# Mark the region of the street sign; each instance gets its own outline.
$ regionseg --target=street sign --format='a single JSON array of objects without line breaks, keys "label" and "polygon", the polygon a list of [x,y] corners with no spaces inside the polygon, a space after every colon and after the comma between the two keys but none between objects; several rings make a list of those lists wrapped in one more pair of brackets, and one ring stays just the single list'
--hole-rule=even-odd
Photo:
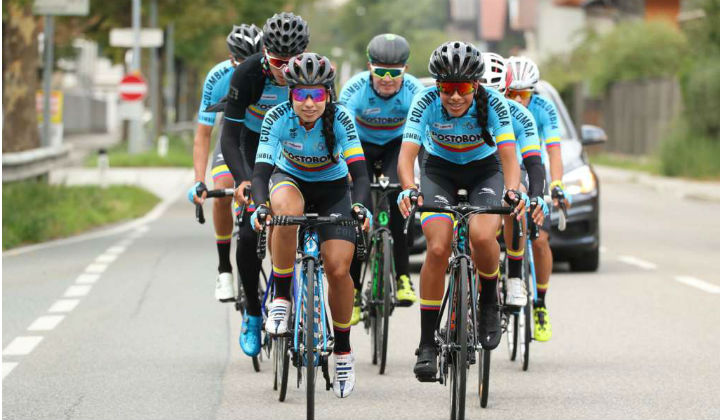
[{"label": "street sign", "polygon": [[127,74],[123,79],[122,79],[118,89],[121,99],[128,102],[141,101],[146,95],[148,88],[145,80],[140,73]]},{"label": "street sign", "polygon": [[89,13],[90,0],[34,0],[33,7],[33,14],[38,15],[53,15],[76,16],[87,16]]},{"label": "street sign", "polygon": [[[109,41],[111,46],[116,47],[132,48],[134,45],[134,33],[132,28],[115,28],[110,30],[110,37]],[[140,30],[140,47],[145,48],[155,48],[163,46],[163,32],[161,29],[153,28],[145,28]]]}]

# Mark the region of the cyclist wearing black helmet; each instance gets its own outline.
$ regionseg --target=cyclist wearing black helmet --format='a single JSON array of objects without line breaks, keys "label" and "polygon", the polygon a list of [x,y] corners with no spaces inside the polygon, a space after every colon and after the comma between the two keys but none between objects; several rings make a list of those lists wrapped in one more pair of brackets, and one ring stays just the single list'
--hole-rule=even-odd
[{"label": "cyclist wearing black helmet", "polygon": [[[353,114],[366,158],[366,165],[369,178],[373,177],[373,168],[376,162],[382,162],[382,173],[394,183],[398,183],[397,170],[397,160],[402,140],[402,133],[408,110],[414,96],[423,89],[423,85],[412,75],[405,73],[410,52],[409,44],[404,37],[393,34],[382,34],[374,37],[367,46],[368,71],[361,72],[348,81],[341,92],[339,101]],[[410,307],[417,299],[409,275],[409,256],[408,247],[403,234],[403,219],[398,209],[392,206],[389,225],[394,239],[393,247],[394,263],[396,272],[398,305]],[[356,259],[351,270],[355,286],[355,302],[353,310],[352,324],[356,324],[360,321],[361,311],[361,281],[360,277],[361,265]],[[389,197],[393,200],[397,198],[396,194]]]},{"label": "cyclist wearing black helmet", "polygon": [[[491,89],[486,90],[478,83],[484,71],[480,51],[470,44],[455,41],[443,44],[434,51],[430,58],[429,71],[436,80],[436,86],[428,87],[416,96],[408,114],[398,166],[398,174],[404,189],[398,200],[400,211],[407,217],[411,203],[411,197],[416,196],[418,204],[423,205],[423,199],[414,183],[413,164],[422,144],[426,152],[421,167],[421,185],[425,202],[435,207],[457,204],[457,192],[460,188],[467,190],[470,203],[476,206],[500,206],[504,188],[508,191],[504,198],[516,206],[515,212],[523,211],[524,202],[517,191],[520,181],[520,169],[516,158],[515,139],[507,102],[501,94]],[[421,381],[436,377],[437,367],[434,332],[445,288],[445,275],[450,255],[453,225],[452,217],[445,213],[422,213],[421,217],[423,230],[427,240],[427,253],[421,272],[420,300],[421,314],[421,335],[414,372]],[[499,344],[501,333],[496,291],[500,251],[495,233],[500,223],[500,215],[483,214],[473,216],[469,222],[469,237],[474,265],[479,272],[482,285],[480,296],[481,304],[478,331],[483,348],[493,349]]]},{"label": "cyclist wearing black helmet", "polygon": [[[369,182],[364,163],[364,157],[354,122],[347,110],[333,101],[333,84],[335,72],[327,58],[314,53],[304,53],[292,58],[285,71],[285,78],[291,90],[290,100],[271,109],[264,120],[252,180],[253,198],[259,203],[270,203],[270,207],[260,204],[250,219],[256,230],[261,228],[258,218],[267,216],[272,208],[273,215],[300,216],[310,205],[321,216],[338,215],[350,218],[351,212],[362,214],[367,229],[372,216],[366,208],[369,198]],[[354,360],[350,344],[350,322],[353,298],[353,284],[349,271],[355,247],[355,232],[353,227],[328,225],[318,228],[320,250],[329,287],[328,293],[333,322],[335,369],[333,389],[337,397],[347,397],[353,390],[355,381]],[[288,326],[292,273],[296,254],[297,226],[274,226],[272,233],[272,262],[275,279],[275,296],[264,327],[271,334],[284,334],[288,332]],[[354,186],[351,196],[347,176],[352,175]]]},{"label": "cyclist wearing black helmet", "polygon": [[[222,139],[222,152],[236,185],[235,201],[241,206],[245,201],[242,190],[250,184],[262,124],[264,116],[269,109],[287,100],[288,92],[282,72],[290,57],[303,52],[309,41],[308,25],[302,18],[291,13],[278,13],[267,20],[263,28],[263,51],[249,57],[235,69],[230,84],[225,109]],[[260,350],[260,334],[262,327],[261,307],[257,294],[252,292],[257,290],[261,263],[256,254],[257,235],[248,224],[240,227],[240,237],[238,241],[237,259],[242,262],[238,269],[247,300],[247,313],[243,317],[243,324],[239,342],[248,355],[257,355]],[[250,202],[248,208],[251,212],[254,206]]]},{"label": "cyclist wearing black helmet", "polygon": [[[206,195],[205,177],[207,166],[211,134],[215,121],[216,113],[207,111],[208,106],[219,102],[227,93],[234,67],[243,62],[245,58],[261,50],[262,46],[262,32],[254,25],[243,24],[234,26],[227,38],[227,45],[230,53],[229,58],[213,67],[207,75],[204,83],[193,150],[193,160],[196,184],[188,191],[188,197],[191,202],[202,204]],[[233,222],[230,198],[220,198],[213,201],[213,217],[219,262],[215,291],[215,298],[222,302],[234,300],[237,294],[233,283],[232,266],[230,260],[230,244]],[[221,141],[218,140],[214,149],[211,170],[214,188],[232,188],[234,183],[221,152]]]}]

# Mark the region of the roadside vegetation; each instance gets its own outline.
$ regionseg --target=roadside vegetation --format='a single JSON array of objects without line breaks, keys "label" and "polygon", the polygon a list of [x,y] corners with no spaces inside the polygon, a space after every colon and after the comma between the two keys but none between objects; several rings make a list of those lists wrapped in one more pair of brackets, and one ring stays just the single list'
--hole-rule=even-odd
[{"label": "roadside vegetation", "polygon": [[71,186],[49,185],[43,182],[28,181],[4,184],[2,190],[2,246],[3,250],[19,246],[65,237],[107,224],[140,217],[153,208],[160,201],[155,195],[143,189],[129,186],[112,186],[105,188],[94,186]]},{"label": "roadside vegetation", "polygon": [[[151,150],[138,154],[129,154],[127,143],[123,142],[108,150],[109,163],[110,167],[193,167],[193,149],[192,138],[188,136],[173,135],[169,136],[167,156],[159,156],[156,144]],[[86,166],[91,167],[97,167],[98,155],[90,155],[86,161]]]}]

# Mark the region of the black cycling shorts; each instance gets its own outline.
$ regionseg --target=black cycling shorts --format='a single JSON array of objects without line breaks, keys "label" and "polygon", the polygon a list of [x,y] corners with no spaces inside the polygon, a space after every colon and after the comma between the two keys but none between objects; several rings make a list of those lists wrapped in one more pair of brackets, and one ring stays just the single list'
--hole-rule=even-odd
[{"label": "black cycling shorts", "polygon": [[372,181],[373,178],[376,161],[379,164],[382,174],[388,177],[391,183],[398,183],[397,167],[400,150],[403,138],[399,137],[382,146],[366,142],[362,142],[362,146],[369,176]]},{"label": "black cycling shorts", "polygon": [[[296,188],[303,197],[305,204],[305,213],[316,213],[320,216],[336,215],[347,218],[351,218],[351,210],[352,204],[349,184],[346,177],[337,180],[308,182],[297,179],[283,171],[276,168],[271,176],[269,185],[271,201],[273,193],[281,188]],[[323,225],[316,228],[321,243],[327,240],[344,240],[354,244],[356,239],[355,228],[349,226]]]}]

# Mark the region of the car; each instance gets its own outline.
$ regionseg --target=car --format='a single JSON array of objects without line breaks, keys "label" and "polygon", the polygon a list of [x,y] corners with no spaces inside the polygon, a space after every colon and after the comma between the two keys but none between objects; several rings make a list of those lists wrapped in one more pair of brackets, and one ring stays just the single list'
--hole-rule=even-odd
[{"label": "car", "polygon": [[[572,204],[567,213],[566,227],[564,231],[559,231],[559,211],[554,211],[551,215],[551,226],[550,243],[554,261],[569,262],[571,271],[597,271],[599,264],[600,234],[599,225],[599,181],[589,161],[583,147],[601,144],[608,140],[602,128],[591,125],[582,125],[579,135],[560,95],[548,82],[541,80],[536,87],[538,93],[553,101],[558,111],[562,141],[562,153],[564,172],[563,181],[566,186],[566,192],[572,196]],[[421,253],[424,249],[424,244],[418,236],[422,237],[419,219],[414,226],[415,238],[411,253]],[[421,78],[420,81],[426,86],[432,86],[436,81],[431,78]],[[549,175],[549,162],[545,162],[546,170]]]}]

